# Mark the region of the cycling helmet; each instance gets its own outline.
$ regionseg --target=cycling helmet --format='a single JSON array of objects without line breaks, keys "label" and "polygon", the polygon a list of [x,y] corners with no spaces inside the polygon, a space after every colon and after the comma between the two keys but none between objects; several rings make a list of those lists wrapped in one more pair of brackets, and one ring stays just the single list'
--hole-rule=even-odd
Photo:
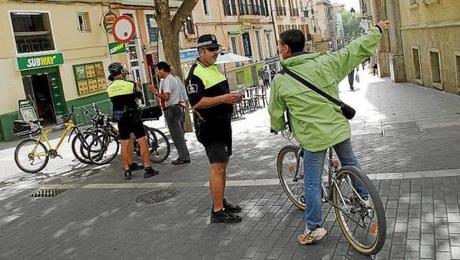
[{"label": "cycling helmet", "polygon": [[115,63],[111,63],[108,67],[109,72],[111,76],[116,76],[123,73],[126,74],[128,74],[127,71],[120,62],[113,62]]}]

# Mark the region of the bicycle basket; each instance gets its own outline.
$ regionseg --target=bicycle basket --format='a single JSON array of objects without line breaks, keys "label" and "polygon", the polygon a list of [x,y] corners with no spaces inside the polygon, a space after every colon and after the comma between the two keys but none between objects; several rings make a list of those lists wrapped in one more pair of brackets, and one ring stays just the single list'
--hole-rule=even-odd
[{"label": "bicycle basket", "polygon": [[13,132],[16,134],[27,132],[30,132],[31,130],[31,124],[23,120],[15,120],[13,123]]},{"label": "bicycle basket", "polygon": [[151,107],[148,107],[141,110],[141,118],[145,119],[146,118],[158,118],[162,116],[162,111],[160,106],[155,106]]}]

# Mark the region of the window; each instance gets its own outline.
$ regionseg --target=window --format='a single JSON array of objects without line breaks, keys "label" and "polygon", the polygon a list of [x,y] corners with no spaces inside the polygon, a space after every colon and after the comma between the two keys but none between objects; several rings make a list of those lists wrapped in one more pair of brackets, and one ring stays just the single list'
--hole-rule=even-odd
[{"label": "window", "polygon": [[439,51],[434,49],[433,49],[431,50],[430,51],[430,58],[432,77],[432,82],[435,83],[441,83],[440,64],[439,55]]},{"label": "window", "polygon": [[274,56],[273,55],[272,47],[271,42],[271,38],[269,33],[267,33],[266,36],[267,44],[269,52],[270,57]]},{"label": "window", "polygon": [[37,52],[53,50],[55,49],[50,22],[49,15],[48,13],[34,12],[11,12],[10,14],[17,51],[19,53]]},{"label": "window", "polygon": [[88,12],[79,12],[78,14],[77,12],[78,23],[78,27],[79,31],[86,32],[92,31],[91,30],[89,18],[89,16]]},{"label": "window", "polygon": [[460,53],[456,55],[455,56],[456,67],[457,77],[457,87],[459,87],[460,89]]},{"label": "window", "polygon": [[263,60],[264,59],[263,54],[262,48],[261,41],[260,31],[255,31],[256,35],[256,38],[258,50],[258,55],[260,60]]},{"label": "window", "polygon": [[158,41],[159,29],[154,18],[154,15],[152,14],[146,14],[147,32],[148,30],[149,42],[150,44],[155,43]]},{"label": "window", "polygon": [[192,18],[189,16],[188,16],[185,21],[185,27],[187,34],[195,34],[194,24]]},{"label": "window", "polygon": [[227,16],[236,16],[237,14],[236,6],[235,1],[236,0],[223,0],[224,8],[224,15]]},{"label": "window", "polygon": [[209,11],[208,2],[207,0],[203,0],[203,5],[204,15],[209,15]]},{"label": "window", "polygon": [[421,75],[420,60],[419,52],[418,48],[414,48],[412,49],[413,53],[414,71],[415,72],[414,75],[415,79],[421,79]]}]

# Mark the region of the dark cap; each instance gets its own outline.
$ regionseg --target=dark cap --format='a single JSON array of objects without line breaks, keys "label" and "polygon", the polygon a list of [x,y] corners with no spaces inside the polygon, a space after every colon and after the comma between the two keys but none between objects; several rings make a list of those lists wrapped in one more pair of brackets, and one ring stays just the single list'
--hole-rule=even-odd
[{"label": "dark cap", "polygon": [[196,46],[197,48],[206,47],[216,48],[220,46],[217,41],[217,39],[215,35],[211,34],[203,34],[205,35],[201,35],[198,39],[197,46]]}]

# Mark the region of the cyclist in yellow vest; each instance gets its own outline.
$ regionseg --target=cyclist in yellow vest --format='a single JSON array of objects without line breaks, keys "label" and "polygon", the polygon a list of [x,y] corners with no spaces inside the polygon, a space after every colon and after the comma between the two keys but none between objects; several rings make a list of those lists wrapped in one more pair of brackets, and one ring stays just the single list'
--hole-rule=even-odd
[{"label": "cyclist in yellow vest", "polygon": [[140,117],[140,112],[135,98],[142,98],[142,93],[136,90],[135,83],[126,80],[126,75],[129,74],[127,70],[123,68],[122,64],[118,62],[113,62],[108,68],[110,74],[109,79],[113,81],[108,85],[107,92],[113,105],[113,119],[118,122],[119,137],[121,145],[121,159],[124,172],[124,177],[128,180],[132,178],[131,170],[137,170],[137,165],[129,164],[133,155],[133,146],[131,140],[131,133],[133,133],[140,147],[141,154],[143,161],[144,171],[144,178],[149,178],[159,173],[151,167],[150,162],[148,145],[143,124]]},{"label": "cyclist in yellow vest", "polygon": [[197,139],[204,147],[211,166],[211,172],[209,177],[210,189],[213,202],[213,207],[211,213],[211,223],[223,222],[226,223],[236,223],[241,221],[241,217],[236,214],[241,211],[241,207],[232,204],[224,199],[224,195],[226,176],[226,170],[228,163],[229,157],[232,153],[231,120],[231,116],[233,109],[233,104],[241,102],[242,98],[239,94],[231,94],[229,88],[228,82],[224,75],[220,72],[215,64],[218,55],[219,45],[215,36],[211,34],[206,34],[199,37],[197,46],[199,54],[199,57],[194,65],[192,65],[186,80],[186,88],[190,103],[194,111],[194,121]]}]

